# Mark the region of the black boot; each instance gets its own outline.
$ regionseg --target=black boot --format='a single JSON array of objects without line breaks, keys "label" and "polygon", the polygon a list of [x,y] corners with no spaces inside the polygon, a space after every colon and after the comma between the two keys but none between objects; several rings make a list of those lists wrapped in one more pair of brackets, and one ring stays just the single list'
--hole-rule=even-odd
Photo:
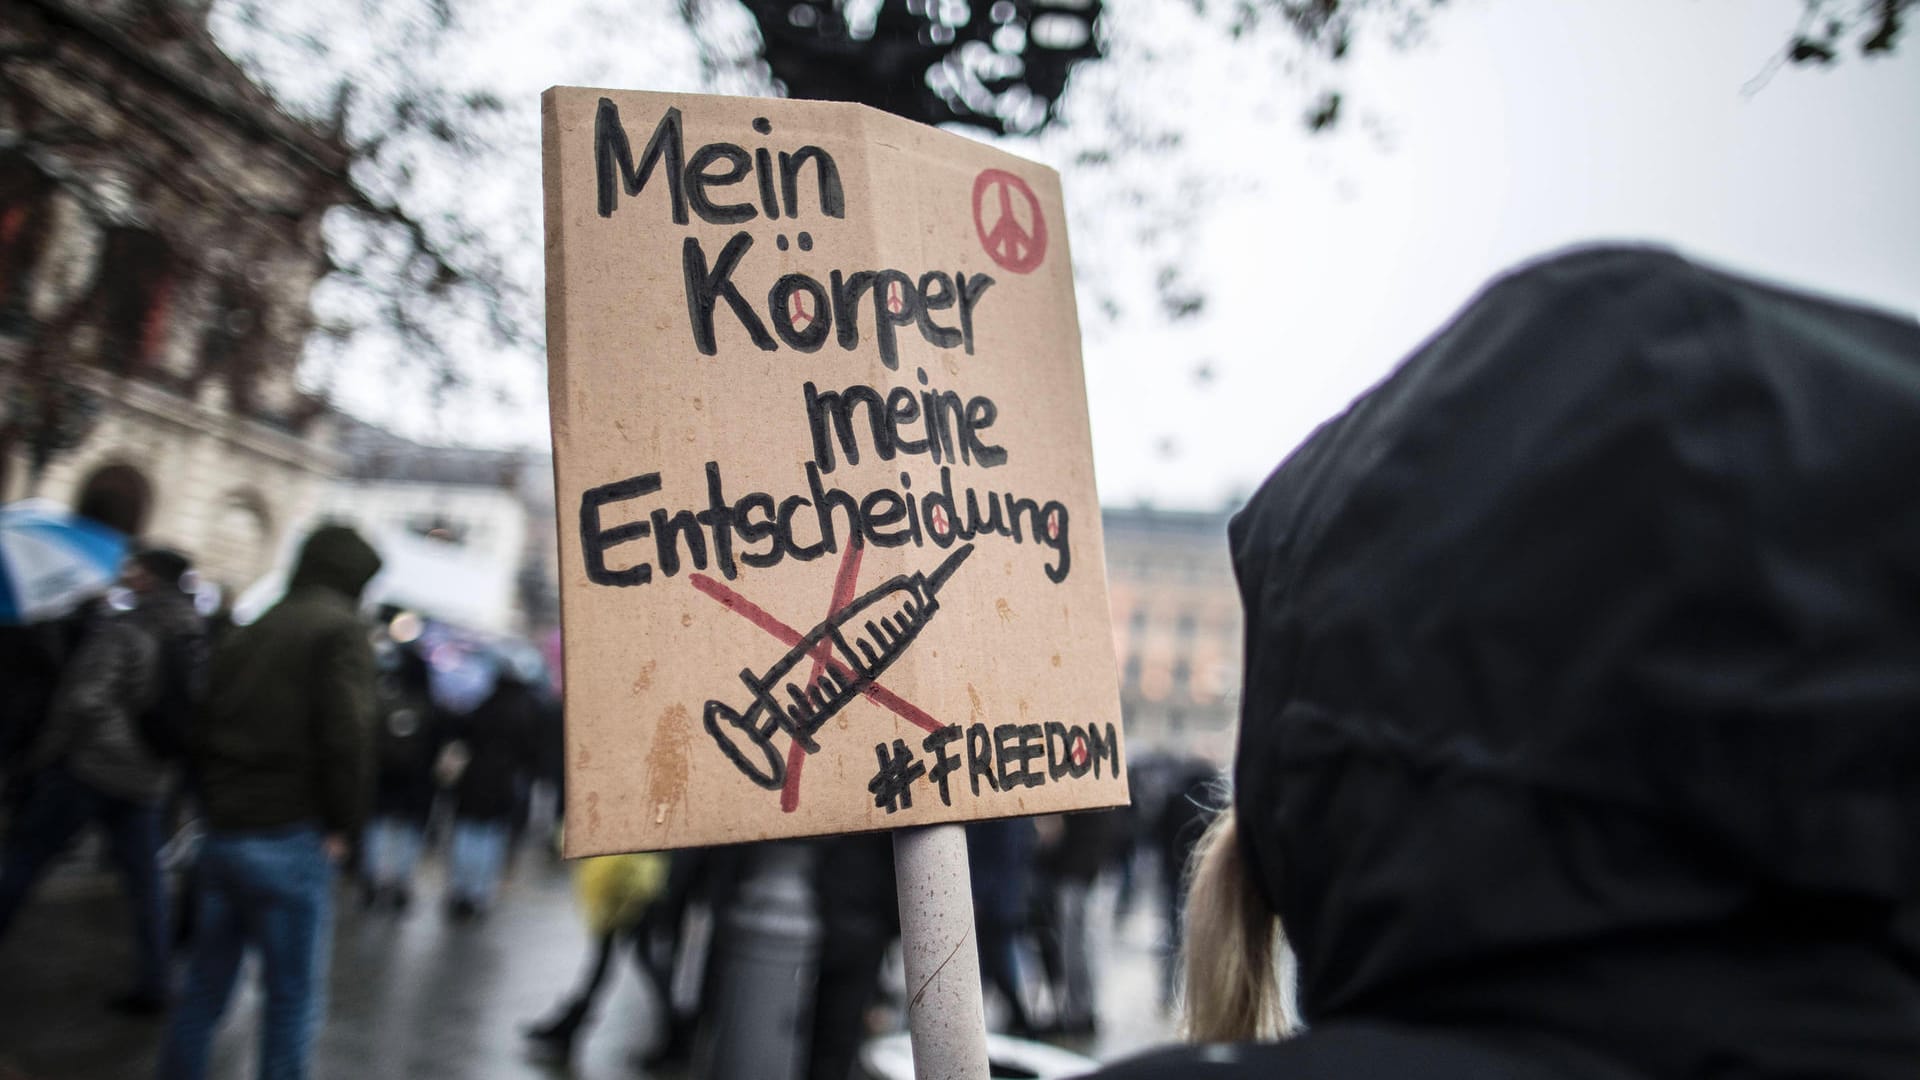
[{"label": "black boot", "polygon": [[645,1070],[677,1070],[685,1067],[691,1062],[694,1038],[694,1024],[690,1021],[675,1020],[669,1023],[669,1029],[660,1042],[637,1057],[637,1064]]},{"label": "black boot", "polygon": [[559,1062],[570,1061],[576,1036],[586,1019],[589,1008],[588,1002],[573,1000],[553,1019],[523,1028],[523,1036],[532,1044],[530,1048],[538,1057]]}]

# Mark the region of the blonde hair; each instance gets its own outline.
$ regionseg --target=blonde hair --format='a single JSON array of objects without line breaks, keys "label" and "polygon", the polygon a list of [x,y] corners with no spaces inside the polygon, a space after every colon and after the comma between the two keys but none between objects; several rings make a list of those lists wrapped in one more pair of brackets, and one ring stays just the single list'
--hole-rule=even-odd
[{"label": "blonde hair", "polygon": [[1285,945],[1279,922],[1250,877],[1238,838],[1235,814],[1230,807],[1216,817],[1196,847],[1187,895],[1183,958],[1185,993],[1183,1035],[1194,1042],[1219,1042],[1277,1038],[1290,1033],[1293,1024],[1280,981],[1280,955]]}]

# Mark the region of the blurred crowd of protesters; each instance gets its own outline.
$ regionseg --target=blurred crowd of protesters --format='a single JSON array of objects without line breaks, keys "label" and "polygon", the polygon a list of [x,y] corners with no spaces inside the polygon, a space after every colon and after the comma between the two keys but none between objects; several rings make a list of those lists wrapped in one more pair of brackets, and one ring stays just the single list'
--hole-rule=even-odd
[{"label": "blurred crowd of protesters", "polygon": [[303,1077],[325,1003],[334,893],[341,870],[358,883],[365,907],[406,908],[415,869],[437,811],[446,818],[448,914],[464,920],[485,913],[498,891],[509,846],[539,781],[558,788],[559,709],[527,651],[502,653],[492,689],[476,707],[461,712],[436,705],[427,657],[361,614],[361,593],[380,566],[379,554],[349,527],[323,526],[306,538],[283,599],[249,626],[203,617],[193,605],[191,560],[180,551],[137,546],[125,561],[117,588],[102,588],[64,615],[0,628],[0,779],[4,779],[5,847],[0,859],[0,947],[22,906],[90,825],[98,825],[132,910],[134,971],[108,1006],[131,1015],[169,1016],[159,1068],[162,1077],[203,1077],[214,1031],[229,1003],[245,952],[258,952],[263,992],[260,1076]]},{"label": "blurred crowd of protesters", "polygon": [[[6,842],[0,866],[0,947],[17,912],[88,825],[99,825],[133,911],[134,969],[111,1008],[167,1020],[159,1067],[162,1078],[205,1076],[211,1044],[249,950],[258,953],[262,992],[260,1076],[303,1077],[325,1008],[333,906],[341,888],[372,918],[408,911],[423,854],[443,853],[445,916],[463,922],[483,917],[498,895],[512,846],[527,833],[531,792],[543,785],[558,825],[563,750],[558,701],[533,650],[500,649],[489,687],[450,708],[411,612],[364,612],[361,597],[380,556],[352,529],[326,525],[305,539],[283,600],[245,627],[195,611],[190,558],[171,549],[135,548],[118,583],[60,618],[4,629]],[[977,823],[968,827],[983,973],[1005,1031],[1021,1036],[1089,1037],[1095,1032],[1096,940],[1118,931],[1090,926],[1089,894],[1102,874],[1114,881],[1116,924],[1146,891],[1156,893],[1167,932],[1167,996],[1179,933],[1180,874],[1217,792],[1218,770],[1204,762],[1144,757],[1130,769],[1136,803],[1127,810]],[[666,1024],[642,1063],[656,1068],[690,1062],[703,1021],[712,1020],[730,930],[726,915],[760,849],[752,846],[584,859],[574,870],[591,946],[581,983],[524,1032],[534,1057],[570,1059],[621,956],[633,961]],[[818,944],[806,1030],[780,1034],[818,1080],[846,1080],[882,1011],[881,986],[900,934],[889,837],[876,833],[807,843]]]}]

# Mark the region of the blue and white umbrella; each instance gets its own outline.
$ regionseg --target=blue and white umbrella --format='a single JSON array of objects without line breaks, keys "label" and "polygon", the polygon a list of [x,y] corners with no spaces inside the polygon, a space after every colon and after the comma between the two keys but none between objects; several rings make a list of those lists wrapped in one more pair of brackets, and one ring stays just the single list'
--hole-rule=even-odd
[{"label": "blue and white umbrella", "polygon": [[127,549],[127,538],[111,528],[73,514],[47,500],[25,500],[0,507],[0,624],[20,624],[63,615],[116,581]]}]

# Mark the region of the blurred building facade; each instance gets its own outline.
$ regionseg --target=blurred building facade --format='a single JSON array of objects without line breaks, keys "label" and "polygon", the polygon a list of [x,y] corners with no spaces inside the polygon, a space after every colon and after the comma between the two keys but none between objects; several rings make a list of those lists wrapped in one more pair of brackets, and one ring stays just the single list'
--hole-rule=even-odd
[{"label": "blurred building facade", "polygon": [[1182,755],[1195,754],[1223,763],[1230,757],[1238,714],[1242,651],[1242,614],[1227,545],[1228,511],[1189,512],[1136,508],[1109,508],[1102,511],[1116,656],[1120,661],[1122,707],[1129,753],[1137,758],[1156,751]]},{"label": "blurred building facade", "polygon": [[[434,446],[418,443],[355,420],[339,417],[337,443],[343,459],[341,476],[325,488],[313,512],[316,519],[353,524],[382,552],[386,565],[369,598],[467,629],[492,634],[534,637],[558,624],[558,582],[553,479],[550,455],[543,452]],[[282,567],[292,558],[289,550],[282,555]]]},{"label": "blurred building facade", "polygon": [[263,573],[289,527],[309,514],[342,461],[328,439],[325,402],[297,388],[296,367],[312,325],[309,293],[329,268],[320,232],[323,214],[351,198],[340,141],[289,119],[215,45],[205,26],[206,5],[192,0],[9,0],[0,27],[0,394],[0,499],[40,495],[68,503],[122,529],[195,552],[207,576],[233,589]]}]

